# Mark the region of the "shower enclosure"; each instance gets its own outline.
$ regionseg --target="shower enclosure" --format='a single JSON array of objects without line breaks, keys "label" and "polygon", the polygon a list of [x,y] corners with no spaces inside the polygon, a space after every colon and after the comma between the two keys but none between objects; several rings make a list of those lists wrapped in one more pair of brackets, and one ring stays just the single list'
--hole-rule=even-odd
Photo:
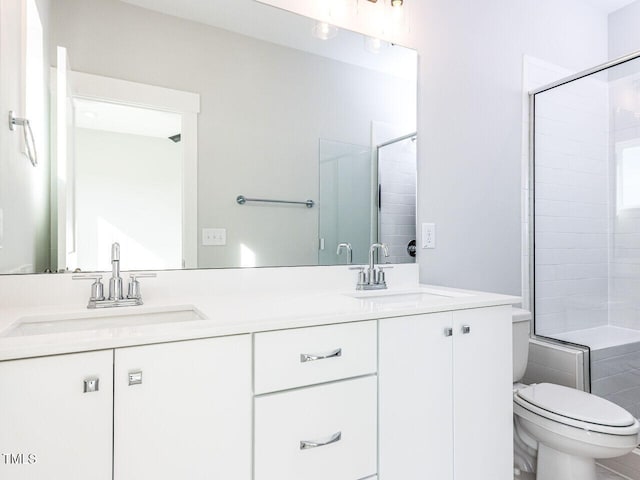
[{"label": "shower enclosure", "polygon": [[531,159],[530,180],[531,242],[530,285],[535,335],[561,342],[582,346],[590,351],[590,391],[620,405],[640,418],[640,52],[555,82],[530,93]]}]

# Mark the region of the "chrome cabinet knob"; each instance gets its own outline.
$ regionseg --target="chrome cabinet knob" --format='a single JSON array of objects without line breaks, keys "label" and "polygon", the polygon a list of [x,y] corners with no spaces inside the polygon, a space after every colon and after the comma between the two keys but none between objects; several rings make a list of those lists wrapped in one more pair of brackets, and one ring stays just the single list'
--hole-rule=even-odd
[{"label": "chrome cabinet knob", "polygon": [[128,373],[128,384],[129,386],[138,385],[142,384],[142,371],[137,371],[133,372]]},{"label": "chrome cabinet knob", "polygon": [[462,326],[462,333],[465,334],[469,334],[471,330],[471,327],[467,325],[463,325],[465,326]]},{"label": "chrome cabinet knob", "polygon": [[449,327],[446,327],[444,330],[444,335],[445,337],[449,337],[453,336],[453,328]]},{"label": "chrome cabinet knob", "polygon": [[89,378],[85,380],[84,381],[84,387],[83,392],[85,393],[89,393],[98,392],[99,390],[99,378],[95,377],[93,378]]}]

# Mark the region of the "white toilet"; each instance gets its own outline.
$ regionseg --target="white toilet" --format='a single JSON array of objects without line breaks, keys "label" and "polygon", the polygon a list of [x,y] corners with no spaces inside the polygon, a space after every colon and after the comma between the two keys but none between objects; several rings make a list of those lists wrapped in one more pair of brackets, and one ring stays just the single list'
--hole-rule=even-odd
[{"label": "white toilet", "polygon": [[526,454],[537,455],[537,480],[596,480],[595,459],[613,458],[630,453],[639,443],[640,424],[629,412],[609,401],[588,393],[558,385],[545,383],[528,386],[518,383],[523,378],[527,364],[529,345],[530,313],[523,310],[514,309],[513,322],[514,382],[514,407],[516,459],[526,464]]}]

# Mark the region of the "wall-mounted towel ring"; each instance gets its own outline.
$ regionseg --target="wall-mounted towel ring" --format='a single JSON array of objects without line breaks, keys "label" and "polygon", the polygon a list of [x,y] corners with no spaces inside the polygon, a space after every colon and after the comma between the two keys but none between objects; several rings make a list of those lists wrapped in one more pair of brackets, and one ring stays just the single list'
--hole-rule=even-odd
[{"label": "wall-mounted towel ring", "polygon": [[9,127],[11,131],[15,131],[16,126],[23,126],[23,135],[27,152],[27,156],[34,167],[38,166],[38,162],[34,135],[29,120],[25,118],[20,118],[16,117],[13,111],[9,111]]}]

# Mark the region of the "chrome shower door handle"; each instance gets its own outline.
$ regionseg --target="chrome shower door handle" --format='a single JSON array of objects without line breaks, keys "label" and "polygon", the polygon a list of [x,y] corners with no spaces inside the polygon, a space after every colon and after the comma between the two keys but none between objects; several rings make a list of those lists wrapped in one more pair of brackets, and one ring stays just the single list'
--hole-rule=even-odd
[{"label": "chrome shower door handle", "polygon": [[300,362],[303,363],[333,358],[342,357],[342,347],[332,351],[325,354],[300,354]]},{"label": "chrome shower door handle", "polygon": [[327,440],[311,441],[300,441],[300,450],[307,450],[311,449],[325,446],[333,444],[338,442],[341,440],[342,432],[337,432],[329,437]]}]

